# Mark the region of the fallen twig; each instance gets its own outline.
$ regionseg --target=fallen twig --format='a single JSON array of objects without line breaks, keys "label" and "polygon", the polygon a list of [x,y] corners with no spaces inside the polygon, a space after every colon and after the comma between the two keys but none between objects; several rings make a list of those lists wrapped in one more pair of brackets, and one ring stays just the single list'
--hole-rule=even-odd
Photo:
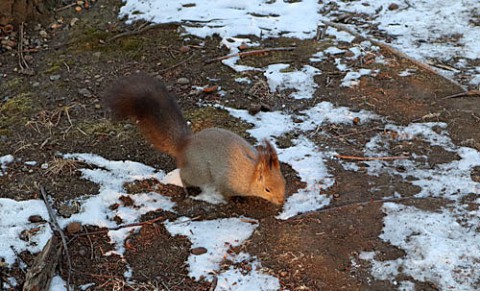
[{"label": "fallen twig", "polygon": [[111,228],[107,228],[92,232],[81,233],[75,234],[75,236],[67,243],[69,243],[78,237],[83,236],[88,236],[93,235],[106,233],[110,231],[114,231],[126,228],[141,226],[149,224],[152,224],[160,220],[161,220],[165,218],[161,216],[150,220],[141,222],[126,224]]},{"label": "fallen twig", "polygon": [[338,139],[339,138],[344,138],[349,136],[356,135],[360,134],[367,133],[374,131],[380,131],[384,129],[382,128],[371,128],[366,130],[355,132],[353,132],[345,134],[333,136],[333,137]]},{"label": "fallen twig", "polygon": [[295,47],[278,47],[276,48],[269,48],[249,51],[237,53],[224,56],[211,59],[205,61],[206,64],[213,63],[211,62],[219,61],[235,57],[239,57],[253,55],[262,54],[275,51],[291,51],[295,49]]},{"label": "fallen twig", "polygon": [[195,53],[192,53],[192,55],[176,64],[173,65],[169,67],[158,71],[158,73],[163,73],[173,69],[185,63],[186,63],[192,59],[195,55]]},{"label": "fallen twig", "polygon": [[77,1],[74,1],[73,3],[66,5],[57,9],[54,10],[57,12],[62,11],[69,8],[77,5]]},{"label": "fallen twig", "polygon": [[428,200],[442,200],[442,197],[399,197],[397,198],[376,199],[363,202],[357,202],[340,205],[336,206],[328,207],[318,210],[297,215],[291,218],[293,220],[305,217],[316,213],[320,213],[327,212],[344,208],[356,206],[362,206],[374,204],[378,203],[397,202],[403,201]]},{"label": "fallen twig", "polygon": [[374,160],[390,160],[407,159],[410,157],[406,156],[394,156],[374,157],[368,157],[354,156],[342,155],[336,154],[334,156],[340,159],[351,160],[367,161]]},{"label": "fallen twig", "polygon": [[480,97],[480,91],[478,90],[472,90],[470,91],[462,92],[455,94],[449,95],[442,98],[441,99],[457,98],[464,97]]},{"label": "fallen twig", "polygon": [[326,25],[331,26],[336,28],[347,32],[357,37],[368,40],[373,44],[380,47],[401,58],[406,59],[419,67],[428,71],[438,76],[454,85],[463,91],[467,90],[459,83],[438,73],[437,71],[427,64],[421,62],[390,46],[380,41],[375,40],[363,35],[344,25],[324,20],[321,21]]},{"label": "fallen twig", "polygon": [[22,70],[23,70],[29,67],[25,60],[22,53],[23,49],[23,28],[24,26],[23,21],[20,25],[19,34],[19,38],[17,47],[18,53],[19,65]]},{"label": "fallen twig", "polygon": [[72,266],[67,244],[66,237],[62,229],[59,225],[54,213],[48,201],[47,195],[46,191],[43,186],[40,186],[40,191],[47,209],[51,222],[50,222],[54,231],[58,232],[60,235],[64,250],[65,255],[67,259],[68,267],[68,274],[66,287],[67,291],[69,290],[71,274],[72,270]]},{"label": "fallen twig", "polygon": [[164,27],[175,25],[177,26],[181,24],[177,22],[170,22],[168,23],[161,23],[143,26],[137,29],[132,31],[128,31],[121,33],[118,34],[108,39],[107,42],[111,42],[120,38],[130,36],[141,34],[147,31],[155,28]]}]

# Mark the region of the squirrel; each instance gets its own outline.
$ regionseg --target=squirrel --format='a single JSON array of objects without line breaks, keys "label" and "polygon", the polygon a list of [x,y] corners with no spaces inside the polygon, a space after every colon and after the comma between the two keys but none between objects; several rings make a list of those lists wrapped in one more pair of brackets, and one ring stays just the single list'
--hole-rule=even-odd
[{"label": "squirrel", "polygon": [[283,204],[285,196],[285,181],[280,169],[278,156],[273,146],[265,139],[262,144],[255,147],[238,135],[228,130],[219,128],[208,128],[193,134],[189,127],[174,96],[170,94],[164,84],[159,80],[146,74],[140,73],[118,80],[105,95],[105,103],[119,119],[133,119],[144,136],[161,152],[167,153],[176,159],[177,166],[180,170],[180,177],[184,187],[199,187],[203,191],[213,186],[225,199],[234,196],[254,196],[263,198],[277,205]]}]

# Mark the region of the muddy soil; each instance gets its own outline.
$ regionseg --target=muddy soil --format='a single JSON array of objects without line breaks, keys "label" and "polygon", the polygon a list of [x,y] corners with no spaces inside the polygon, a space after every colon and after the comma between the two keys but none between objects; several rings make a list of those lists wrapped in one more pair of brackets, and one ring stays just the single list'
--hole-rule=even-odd
[{"label": "muddy soil", "polygon": [[[339,87],[342,76],[336,71],[332,58],[314,65],[324,72],[316,78],[319,88],[312,100],[294,100],[287,97],[288,92],[270,93],[261,72],[237,73],[219,62],[205,64],[205,60],[229,54],[216,37],[204,39],[180,36],[181,28],[176,25],[162,25],[143,32],[141,22],[128,26],[116,17],[121,1],[102,1],[79,13],[72,9],[63,9],[49,22],[56,27],[40,27],[32,23],[26,24],[24,37],[39,43],[38,47],[24,49],[28,70],[21,70],[17,47],[0,53],[0,155],[12,154],[24,161],[37,161],[37,165],[26,167],[22,161],[9,164],[8,175],[0,176],[0,197],[22,200],[39,197],[39,185],[43,185],[54,198],[56,209],[63,209],[62,203],[81,195],[97,193],[97,186],[80,178],[79,163],[60,159],[59,153],[91,152],[109,159],[129,159],[168,171],[176,167],[173,159],[154,150],[128,122],[113,121],[101,102],[103,91],[118,77],[139,71],[158,76],[176,96],[194,130],[215,126],[230,129],[255,142],[246,132],[250,126],[213,107],[203,107],[198,104],[219,104],[254,111],[261,107],[271,110],[299,111],[322,101],[329,101],[355,110],[366,109],[384,116],[393,122],[405,125],[414,121],[445,121],[455,143],[480,149],[479,113],[480,103],[474,98],[443,98],[461,90],[442,78],[386,51],[379,51],[388,61],[388,65],[372,63],[370,68],[381,68],[381,73],[375,77],[363,77],[358,88]],[[260,227],[242,248],[259,259],[265,270],[279,278],[283,288],[291,290],[390,290],[394,288],[391,282],[375,280],[369,273],[369,264],[357,259],[361,251],[379,251],[385,260],[402,256],[403,252],[379,240],[383,215],[378,199],[392,195],[395,189],[412,196],[420,190],[401,179],[385,175],[373,178],[364,173],[348,171],[331,162],[328,168],[337,181],[327,192],[334,199],[327,209],[280,221],[273,217],[281,210],[260,199],[239,198],[226,205],[218,206],[186,199],[182,189],[174,186],[164,186],[155,181],[145,181],[126,186],[133,193],[158,186],[178,204],[178,215],[208,219],[243,215],[260,220]],[[212,283],[190,279],[185,263],[190,251],[190,242],[185,237],[171,237],[160,222],[146,225],[129,239],[125,258],[133,270],[134,284],[124,281],[125,264],[119,256],[102,256],[112,248],[105,233],[91,227],[84,228],[93,235],[78,236],[71,243],[74,270],[70,281],[77,286],[94,282],[96,291],[120,288],[127,290],[210,290]],[[322,128],[321,132],[333,137],[326,140],[324,134],[311,133],[314,141],[323,146],[331,146],[344,155],[362,155],[364,142],[385,130],[372,124],[367,125],[348,125]],[[300,67],[307,62],[313,52],[330,45],[330,40],[301,40],[282,38],[262,41],[265,47],[296,45],[296,50],[246,58],[241,62],[258,66],[284,62]],[[290,166],[282,165],[287,181],[287,196],[304,186]],[[192,86],[220,85],[228,94],[222,96],[217,92],[208,93],[192,91]],[[449,153],[429,147],[428,154],[432,163],[443,163]],[[14,276],[21,287],[25,277],[18,265],[11,269],[2,269],[3,276]],[[425,209],[437,210],[443,203],[428,201],[403,201]],[[162,216],[166,219],[176,219],[170,213],[152,212],[141,219],[146,220]],[[417,290],[436,290],[435,284],[417,281]],[[407,151],[420,153],[427,152],[426,145],[415,143]],[[243,75],[256,81],[249,85],[239,84],[233,80]],[[408,68],[417,70],[417,74],[401,78],[398,73]],[[21,257],[28,267],[34,259],[32,254],[22,253]],[[178,78],[188,78],[188,84],[177,84]],[[67,270],[63,263],[60,273],[66,278]],[[44,163],[51,165],[48,169],[41,168]],[[283,141],[287,144],[292,137],[285,137]],[[352,266],[352,259],[360,263]]]}]

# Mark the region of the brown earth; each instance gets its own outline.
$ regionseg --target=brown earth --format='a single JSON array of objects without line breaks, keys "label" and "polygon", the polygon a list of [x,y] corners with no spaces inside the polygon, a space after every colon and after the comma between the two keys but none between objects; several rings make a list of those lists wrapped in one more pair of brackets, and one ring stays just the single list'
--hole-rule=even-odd
[{"label": "brown earth", "polygon": [[[286,93],[270,93],[262,75],[257,72],[237,73],[218,62],[205,65],[204,60],[228,54],[227,50],[218,46],[219,38],[198,39],[192,36],[187,40],[179,34],[180,28],[175,25],[164,25],[145,31],[112,39],[127,31],[141,30],[142,22],[128,27],[115,17],[121,1],[107,0],[77,14],[73,8],[60,11],[50,23],[60,24],[55,28],[40,28],[34,24],[27,24],[25,37],[40,46],[23,50],[28,66],[22,73],[16,46],[0,55],[0,155],[12,154],[23,161],[8,165],[8,175],[0,177],[0,197],[22,200],[39,197],[39,185],[44,185],[55,200],[54,208],[64,209],[64,202],[82,195],[97,193],[98,186],[81,179],[77,168],[85,165],[61,159],[57,153],[91,152],[109,159],[129,159],[168,171],[175,169],[174,159],[154,151],[141,137],[135,128],[127,123],[111,122],[101,102],[102,93],[117,77],[143,70],[162,79],[176,95],[183,110],[195,130],[215,126],[227,128],[249,138],[245,130],[250,126],[238,121],[219,109],[201,107],[197,103],[222,104],[238,108],[255,110],[261,107],[277,111],[284,103],[286,112],[297,112],[322,101],[328,101],[357,110],[365,109],[387,117],[389,121],[404,125],[414,121],[442,121],[448,123],[448,128],[455,143],[480,149],[480,103],[474,98],[441,98],[461,91],[444,79],[386,51],[381,51],[389,65],[374,63],[363,67],[381,69],[377,77],[363,77],[359,88],[351,89],[339,87],[342,78],[331,60],[314,64],[324,72],[316,78],[319,87],[313,100],[291,100]],[[382,211],[377,199],[388,196],[399,190],[410,197],[420,190],[399,178],[388,176],[370,177],[366,173],[346,171],[335,162],[329,162],[329,170],[336,179],[335,185],[326,191],[335,199],[327,209],[281,221],[274,218],[280,209],[258,199],[233,199],[228,205],[218,206],[185,199],[182,189],[174,186],[164,186],[155,181],[142,181],[126,186],[132,194],[158,186],[178,204],[176,215],[160,211],[146,214],[142,221],[164,216],[165,220],[184,215],[206,219],[244,215],[259,220],[260,226],[249,241],[240,248],[258,257],[266,271],[278,277],[283,288],[291,290],[390,290],[395,288],[389,281],[377,281],[369,274],[368,263],[357,259],[361,251],[379,251],[383,260],[401,257],[404,253],[377,238],[382,230]],[[72,282],[77,285],[96,282],[95,290],[210,290],[211,283],[189,279],[185,263],[190,251],[190,242],[186,238],[170,236],[161,222],[156,223],[146,225],[127,241],[125,259],[133,269],[134,283],[124,281],[125,264],[119,256],[103,256],[110,248],[108,236],[92,227],[84,227],[82,233],[93,233],[74,237],[70,247],[73,264]],[[362,155],[364,144],[373,136],[384,131],[379,122],[366,125],[345,125],[325,126],[321,130],[327,137],[316,132],[308,133],[319,145],[329,146],[344,155]],[[293,52],[279,52],[246,58],[241,61],[258,67],[278,62],[289,63],[298,68],[307,63],[312,53],[331,45],[330,39],[300,41],[295,39],[280,38],[261,41],[265,47],[297,46]],[[440,163],[457,158],[448,153],[421,143],[405,144],[400,143],[396,146],[400,154],[404,151],[427,154],[431,163]],[[304,185],[288,165],[282,165],[287,181],[288,196]],[[25,275],[17,265],[10,269],[0,269],[0,280],[13,275],[21,286]],[[220,85],[228,94],[221,98],[218,93],[191,92],[193,86]],[[415,200],[407,203],[426,209],[437,209],[443,202]],[[431,282],[417,282],[417,290],[437,290]],[[243,75],[255,81],[250,85],[240,85],[233,80]],[[417,68],[417,74],[400,78],[397,74],[407,68]],[[29,266],[33,260],[33,254],[21,253],[21,259]],[[177,85],[175,80],[183,76],[190,80],[189,85]],[[287,145],[293,136],[284,136],[278,146]],[[38,165],[28,167],[22,162],[36,160]],[[47,32],[46,41],[38,36],[43,29]],[[65,279],[67,271],[65,262],[60,270]],[[45,161],[51,166],[46,170],[40,167]],[[18,41],[19,33],[14,34],[9,38]],[[73,18],[79,19],[74,25],[70,25]],[[352,266],[352,259],[361,264]]]}]

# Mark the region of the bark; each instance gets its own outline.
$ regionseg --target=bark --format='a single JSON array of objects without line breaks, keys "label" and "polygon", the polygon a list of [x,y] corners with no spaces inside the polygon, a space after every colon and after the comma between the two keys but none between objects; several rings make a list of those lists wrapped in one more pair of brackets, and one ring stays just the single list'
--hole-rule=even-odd
[{"label": "bark", "polygon": [[23,291],[34,291],[49,290],[50,284],[52,278],[55,274],[57,266],[61,258],[62,245],[61,240],[59,236],[54,234],[45,246],[42,251],[42,252],[37,255],[35,260],[32,266],[28,270],[23,288]]},{"label": "bark", "polygon": [[39,21],[46,18],[55,6],[57,4],[61,1],[57,0],[0,0],[0,25],[15,24],[32,20]]}]

